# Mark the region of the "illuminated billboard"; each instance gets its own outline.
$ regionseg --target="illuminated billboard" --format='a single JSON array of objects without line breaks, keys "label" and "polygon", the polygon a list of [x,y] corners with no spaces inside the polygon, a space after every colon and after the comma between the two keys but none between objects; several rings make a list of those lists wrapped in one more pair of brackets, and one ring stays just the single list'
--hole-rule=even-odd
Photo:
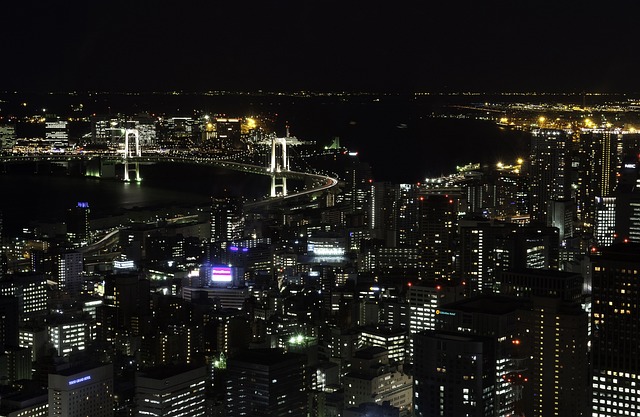
[{"label": "illuminated billboard", "polygon": [[232,282],[233,278],[232,271],[232,267],[218,266],[213,266],[211,272],[211,282]]}]

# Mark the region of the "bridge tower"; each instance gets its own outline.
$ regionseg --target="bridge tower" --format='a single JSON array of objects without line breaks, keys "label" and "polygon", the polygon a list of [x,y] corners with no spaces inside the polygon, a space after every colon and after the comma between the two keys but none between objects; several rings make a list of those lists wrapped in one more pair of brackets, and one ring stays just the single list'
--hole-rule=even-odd
[{"label": "bridge tower", "polygon": [[[289,161],[287,153],[287,138],[280,138],[274,137],[272,140],[272,145],[271,160],[269,168],[272,180],[271,187],[271,197],[276,197],[278,194],[278,189],[280,189],[280,195],[285,196],[287,195],[287,178],[281,174],[284,171],[289,171]],[[281,152],[278,154],[278,149]]]},{"label": "bridge tower", "polygon": [[[137,161],[129,162],[130,158],[135,157],[141,157],[141,150],[139,138],[139,133],[137,129],[125,129],[124,132],[125,143],[124,150],[124,181],[129,183],[131,172],[135,172],[135,182],[141,182],[139,162]],[[130,141],[132,136],[135,144],[132,148]]]}]

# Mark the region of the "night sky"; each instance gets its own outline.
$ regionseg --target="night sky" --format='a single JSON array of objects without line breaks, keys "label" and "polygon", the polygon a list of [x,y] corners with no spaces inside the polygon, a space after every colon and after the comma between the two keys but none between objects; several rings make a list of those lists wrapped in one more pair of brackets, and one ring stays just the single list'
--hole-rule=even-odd
[{"label": "night sky", "polygon": [[637,7],[609,2],[578,2],[488,1],[462,1],[420,2],[420,7],[404,1],[374,2],[324,0],[221,2],[115,0],[111,1],[26,1],[3,4],[0,31],[0,90],[49,91],[90,90],[122,91],[215,90],[239,90],[456,91],[569,91],[640,92]]}]

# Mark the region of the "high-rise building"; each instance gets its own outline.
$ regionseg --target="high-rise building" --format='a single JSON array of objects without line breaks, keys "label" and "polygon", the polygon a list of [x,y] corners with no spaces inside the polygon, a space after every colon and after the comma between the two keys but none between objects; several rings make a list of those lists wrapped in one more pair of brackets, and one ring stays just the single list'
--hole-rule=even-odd
[{"label": "high-rise building", "polygon": [[135,382],[136,390],[137,415],[165,417],[174,416],[206,416],[205,401],[205,385],[207,377],[206,367],[191,368],[182,366],[164,366],[157,368],[149,369],[136,374]]},{"label": "high-rise building", "polygon": [[72,294],[77,294],[82,290],[83,274],[83,254],[75,251],[67,251],[57,256],[57,273],[58,287]]},{"label": "high-rise building", "polygon": [[88,346],[91,341],[91,321],[89,315],[69,316],[57,314],[48,316],[48,322],[47,327],[50,343],[55,350],[58,356],[68,356],[74,352],[82,351]]},{"label": "high-rise building", "polygon": [[408,317],[409,321],[408,326],[411,337],[408,357],[413,358],[413,336],[418,333],[425,330],[432,330],[436,329],[436,313],[441,306],[448,303],[456,301],[464,296],[462,286],[449,286],[442,284],[435,284],[431,285],[421,284],[411,284],[407,291],[406,299],[408,306]]},{"label": "high-rise building", "polygon": [[[498,416],[519,415],[527,408],[523,396],[529,393],[525,382],[529,367],[528,363],[529,355],[520,349],[522,336],[528,333],[520,324],[525,308],[521,300],[511,297],[491,295],[481,295],[445,305],[436,313],[436,336],[441,337],[445,336],[450,338],[454,334],[461,336],[471,335],[486,338],[484,345],[485,352],[494,362],[488,362],[483,366],[490,366],[494,371],[495,390],[490,394],[494,397],[489,402]],[[447,384],[458,384],[456,371],[447,369],[447,373],[454,374],[447,377]],[[415,357],[415,366],[420,366],[418,362],[423,358]],[[456,391],[450,386],[446,386],[445,390]]]},{"label": "high-rise building", "polygon": [[623,135],[620,129],[594,129],[587,133],[591,138],[586,142],[590,144],[589,149],[589,154],[591,181],[593,191],[593,195],[606,197],[611,195],[617,184],[616,177],[619,170],[622,157],[622,143]]},{"label": "high-rise building", "polygon": [[533,415],[546,416],[584,416],[588,414],[588,315],[582,308],[583,278],[581,274],[550,270],[533,269],[516,272],[505,272],[501,273],[502,289],[503,294],[524,298],[530,306],[520,322],[528,331],[520,340],[520,345],[529,350],[531,359],[530,368],[531,390],[532,397],[531,408]]},{"label": "high-rise building", "polygon": [[396,219],[394,215],[396,205],[398,201],[399,186],[385,182],[373,182],[371,186],[370,208],[371,212],[369,216],[370,221],[369,226],[376,238],[381,239],[385,241],[386,246],[392,247],[396,246]]},{"label": "high-rise building", "polygon": [[563,130],[543,129],[534,129],[532,133],[530,164],[530,191],[529,195],[531,208],[530,212],[532,221],[539,222],[545,224],[547,220],[548,203],[552,200],[569,197],[566,182],[566,161],[567,155],[566,150],[568,137]]},{"label": "high-rise building", "polygon": [[0,149],[11,149],[16,141],[16,134],[14,125],[0,125]]},{"label": "high-rise building", "polygon": [[65,120],[61,120],[58,118],[53,118],[45,121],[45,139],[49,146],[53,149],[63,149],[69,146],[68,122]]},{"label": "high-rise building", "polygon": [[113,364],[105,365],[81,365],[73,367],[54,373],[50,373],[48,377],[49,401],[49,417],[88,417],[110,417],[114,415],[113,405],[114,399],[114,391]]},{"label": "high-rise building", "polygon": [[390,361],[403,363],[408,353],[409,343],[409,335],[406,328],[394,328],[390,326],[375,326],[373,325],[362,328],[360,336],[360,341],[359,345],[363,347],[370,346],[375,346],[383,348],[388,352],[388,357]]},{"label": "high-rise building", "polygon": [[616,221],[616,197],[596,197],[595,219],[594,230],[594,237],[596,245],[602,247],[611,245],[614,243],[616,226],[615,219]]},{"label": "high-rise building", "polygon": [[415,336],[415,355],[416,359],[414,373],[414,416],[419,417],[457,417],[461,416],[486,417],[493,417],[497,415],[494,394],[496,390],[495,355],[492,339],[480,336],[431,331],[423,331]]},{"label": "high-rise building", "polygon": [[457,205],[453,196],[435,194],[419,195],[418,202],[419,209],[418,230],[418,244],[423,253],[423,260],[425,264],[427,277],[436,280],[447,280],[451,278],[454,271],[454,248],[457,231]]},{"label": "high-rise building", "polygon": [[618,185],[614,193],[615,201],[615,227],[614,242],[640,242],[640,163],[636,155],[632,158],[625,161],[620,171],[620,175]]},{"label": "high-rise building", "polygon": [[307,417],[307,396],[305,392],[305,371],[306,357],[300,354],[283,351],[279,349],[254,349],[245,351],[235,357],[227,359],[227,366],[228,378],[226,400],[226,412],[228,417],[244,416],[249,417]]},{"label": "high-rise building", "polygon": [[557,228],[544,226],[519,226],[512,223],[505,223],[483,220],[462,220],[460,230],[460,251],[459,276],[466,282],[469,294],[499,292],[500,283],[498,278],[500,271],[517,270],[528,268],[544,268],[557,269],[559,262],[559,233]]},{"label": "high-rise building", "polygon": [[0,295],[0,353],[7,347],[18,346],[19,340],[19,309],[18,298],[14,296],[10,296]]},{"label": "high-rise building", "polygon": [[96,308],[96,318],[97,336],[99,340],[111,343],[115,341],[117,335],[137,335],[141,333],[141,328],[147,324],[150,306],[150,284],[148,280],[142,280],[135,274],[129,275],[121,274],[119,275],[110,275],[105,278],[104,291],[104,303]]},{"label": "high-rise building", "polygon": [[593,282],[591,324],[592,328],[592,343],[591,347],[592,357],[592,395],[591,412],[593,416],[604,417],[636,414],[640,400],[640,333],[637,326],[640,321],[639,296],[637,285],[640,274],[640,245],[635,243],[627,243],[599,249],[592,257]]},{"label": "high-rise building", "polygon": [[243,227],[242,204],[240,198],[230,197],[212,198],[211,223],[211,242],[219,242],[230,241],[242,238]]},{"label": "high-rise building", "polygon": [[350,371],[343,377],[344,393],[344,409],[358,407],[363,404],[370,403],[382,404],[386,402],[400,410],[400,416],[410,416],[413,405],[412,377],[404,372],[402,366],[391,365],[389,362],[388,353],[383,347],[368,347],[356,351],[352,360]]},{"label": "high-rise building", "polygon": [[0,295],[11,296],[17,297],[19,301],[19,313],[21,322],[46,314],[47,310],[48,295],[46,290],[47,286],[47,280],[45,276],[41,274],[20,273],[5,276],[0,282]]},{"label": "high-rise building", "polygon": [[65,219],[67,228],[67,236],[71,241],[76,242],[88,241],[90,237],[90,229],[89,218],[90,210],[88,202],[78,202],[76,206],[67,210]]}]

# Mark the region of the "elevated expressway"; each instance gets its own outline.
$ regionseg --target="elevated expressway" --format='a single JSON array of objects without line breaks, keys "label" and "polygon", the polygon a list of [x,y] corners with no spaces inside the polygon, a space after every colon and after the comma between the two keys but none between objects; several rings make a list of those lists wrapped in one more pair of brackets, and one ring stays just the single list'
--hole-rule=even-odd
[{"label": "elevated expressway", "polygon": [[[143,164],[166,163],[177,163],[209,165],[252,174],[306,181],[311,185],[304,189],[273,197],[267,197],[262,200],[246,203],[247,208],[255,208],[285,201],[299,197],[325,191],[337,185],[338,179],[323,175],[290,170],[285,170],[274,172],[268,167],[233,161],[227,159],[204,156],[188,156],[166,155],[158,155],[148,155],[129,157],[128,162],[133,163]],[[0,155],[0,161],[5,169],[7,164],[19,162],[45,162],[64,165],[73,162],[86,162],[95,158],[99,158],[119,163],[123,162],[122,156],[118,154],[106,153],[85,153],[81,154],[21,154]]]}]

